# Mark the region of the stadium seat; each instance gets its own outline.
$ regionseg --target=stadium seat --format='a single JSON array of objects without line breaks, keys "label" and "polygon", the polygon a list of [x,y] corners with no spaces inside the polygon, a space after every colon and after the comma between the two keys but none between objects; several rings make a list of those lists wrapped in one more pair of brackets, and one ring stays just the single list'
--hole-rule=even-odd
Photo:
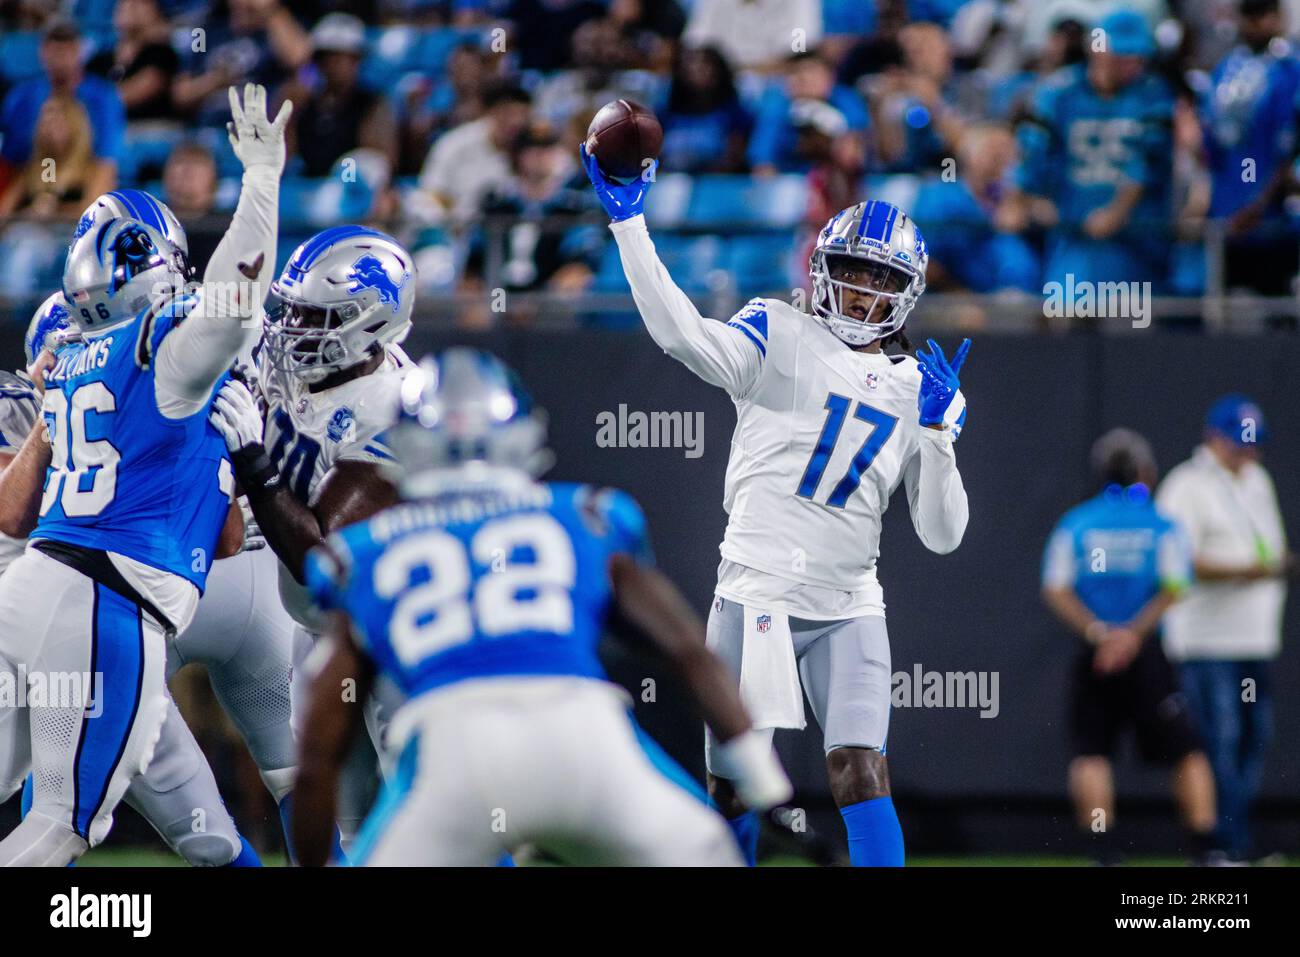
[{"label": "stadium seat", "polygon": [[471,28],[443,28],[423,30],[408,26],[391,26],[368,29],[367,54],[361,68],[361,81],[374,90],[391,91],[405,73],[417,72],[433,75],[441,72],[455,47],[466,42],[482,42],[483,30]]},{"label": "stadium seat", "polygon": [[802,221],[807,202],[807,186],[803,175],[789,174],[764,179],[727,175],[703,175],[695,178],[686,212],[686,220],[695,226],[724,229],[729,228],[763,228],[788,229]]},{"label": "stadium seat", "polygon": [[786,296],[793,283],[792,269],[793,265],[794,241],[789,233],[737,236],[725,239],[724,267],[732,277],[741,296],[747,298],[755,295],[778,292]]},{"label": "stadium seat", "polygon": [[128,128],[119,165],[119,174],[123,183],[136,184],[144,177],[154,178],[158,175],[175,145],[184,137],[180,130],[149,129],[145,132]]},{"label": "stadium seat", "polygon": [[[682,236],[669,233],[655,236],[655,244],[660,258],[679,287],[689,293],[703,293],[715,288],[720,280],[725,282],[725,274],[720,273],[726,240],[717,236]],[[606,246],[595,279],[594,290],[600,292],[629,292],[617,246],[611,241]]]},{"label": "stadium seat", "polygon": [[318,228],[364,218],[373,201],[373,192],[360,177],[352,182],[344,182],[338,175],[320,178],[287,177],[281,182],[280,199],[281,221],[292,226],[308,226]]}]

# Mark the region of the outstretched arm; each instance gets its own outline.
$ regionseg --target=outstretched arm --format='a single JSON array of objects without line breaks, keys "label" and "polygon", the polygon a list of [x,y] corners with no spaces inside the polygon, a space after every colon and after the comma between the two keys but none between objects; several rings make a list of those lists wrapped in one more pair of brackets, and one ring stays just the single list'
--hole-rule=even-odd
[{"label": "outstretched arm", "polygon": [[180,325],[163,339],[155,359],[155,385],[159,409],[169,418],[183,418],[200,411],[206,404],[216,383],[242,350],[251,347],[260,333],[262,307],[276,258],[280,177],[284,162],[284,128],[293,107],[287,100],[273,122],[266,117],[266,91],[250,83],[245,88],[242,108],[234,88],[229,89],[233,120],[229,125],[231,144],[244,166],[240,198],[233,220],[207,266],[197,304]]},{"label": "outstretched arm", "polygon": [[673,280],[658,257],[640,209],[651,180],[642,178],[625,187],[608,181],[583,146],[581,150],[582,159],[599,199],[612,219],[610,227],[618,245],[624,270],[638,309],[653,340],[707,382],[724,388],[733,395],[744,394],[758,376],[766,349],[766,332],[730,324],[705,319]]},{"label": "outstretched arm", "polygon": [[305,556],[333,531],[369,517],[396,502],[395,490],[372,461],[339,461],[325,474],[311,507],[299,501],[282,481],[264,446],[262,417],[251,394],[243,383],[233,380],[227,382],[214,400],[210,421],[225,440],[237,476],[260,528],[270,546],[298,582],[303,582]]},{"label": "outstretched arm", "polygon": [[720,758],[728,766],[722,776],[732,780],[739,796],[747,807],[762,809],[772,807],[788,800],[793,790],[767,739],[754,733],[735,686],[723,664],[705,646],[703,625],[671,582],[659,572],[637,563],[630,555],[616,553],[609,565],[617,610],[623,622],[645,636],[664,654],[686,686],[705,721],[723,743]]}]

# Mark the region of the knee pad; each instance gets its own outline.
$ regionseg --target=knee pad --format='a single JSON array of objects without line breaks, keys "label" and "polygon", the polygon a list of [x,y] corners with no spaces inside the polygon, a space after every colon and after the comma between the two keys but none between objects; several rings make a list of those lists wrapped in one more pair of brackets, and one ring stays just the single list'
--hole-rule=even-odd
[{"label": "knee pad", "polygon": [[231,863],[241,853],[242,845],[237,835],[232,829],[230,833],[202,832],[193,832],[186,829],[174,838],[169,834],[168,839],[176,853],[192,866],[205,866],[220,867]]}]

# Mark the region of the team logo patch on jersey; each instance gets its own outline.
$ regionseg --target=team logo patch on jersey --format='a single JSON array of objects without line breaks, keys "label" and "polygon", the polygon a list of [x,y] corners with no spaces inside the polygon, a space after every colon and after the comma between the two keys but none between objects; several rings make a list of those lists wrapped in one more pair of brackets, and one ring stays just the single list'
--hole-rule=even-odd
[{"label": "team logo patch on jersey", "polygon": [[401,291],[410,277],[409,272],[404,273],[399,281],[394,281],[385,270],[381,261],[373,255],[365,254],[355,261],[347,278],[352,281],[348,288],[348,293],[357,293],[366,288],[376,289],[381,303],[389,303],[394,313],[398,312]]},{"label": "team logo patch on jersey", "polygon": [[337,443],[343,441],[353,427],[355,419],[353,411],[346,407],[340,407],[333,414],[327,428],[327,435],[330,440]]},{"label": "team logo patch on jersey", "polygon": [[757,617],[757,632],[761,634],[769,632],[772,624],[772,616],[764,614]]}]

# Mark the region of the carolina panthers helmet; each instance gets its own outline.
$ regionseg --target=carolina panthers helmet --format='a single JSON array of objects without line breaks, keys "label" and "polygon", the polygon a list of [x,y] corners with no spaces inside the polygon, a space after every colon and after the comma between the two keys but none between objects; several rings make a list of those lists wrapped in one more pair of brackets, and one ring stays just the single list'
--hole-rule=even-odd
[{"label": "carolina panthers helmet", "polygon": [[103,194],[86,209],[76,227],[65,264],[63,291],[71,310],[72,320],[83,332],[95,333],[131,319],[157,296],[160,289],[181,289],[189,276],[187,236],[176,217],[167,207],[148,194],[137,190],[121,190]]},{"label": "carolina panthers helmet", "polygon": [[[896,206],[882,201],[869,201],[844,209],[831,219],[819,234],[810,261],[810,275],[813,281],[812,305],[814,314],[831,332],[848,345],[861,346],[892,334],[902,328],[916,302],[925,289],[928,248],[915,222]],[[844,314],[843,291],[847,288],[872,296],[890,306],[889,314],[878,322],[867,322]],[[831,267],[838,256],[866,261],[875,267],[870,285],[854,285],[831,278]],[[897,289],[882,288],[893,272]]]},{"label": "carolina panthers helmet", "polygon": [[27,365],[31,366],[44,349],[54,349],[59,343],[72,329],[72,325],[69,308],[61,290],[49,296],[36,311],[29,323],[24,340],[24,351]]},{"label": "carolina panthers helmet", "polygon": [[364,360],[378,346],[400,342],[409,333],[415,290],[415,268],[410,254],[393,237],[366,227],[350,225],[329,228],[303,243],[292,254],[281,276],[271,284],[271,300],[264,337],[264,352],[271,368],[311,383]]},{"label": "carolina panthers helmet", "polygon": [[467,347],[456,347],[426,358],[402,381],[397,422],[386,433],[395,458],[397,477],[404,496],[415,497],[431,494],[451,473],[460,478],[488,478],[503,471],[538,476],[549,468],[554,458],[546,447],[546,416],[534,404],[510,369],[489,353]]}]

